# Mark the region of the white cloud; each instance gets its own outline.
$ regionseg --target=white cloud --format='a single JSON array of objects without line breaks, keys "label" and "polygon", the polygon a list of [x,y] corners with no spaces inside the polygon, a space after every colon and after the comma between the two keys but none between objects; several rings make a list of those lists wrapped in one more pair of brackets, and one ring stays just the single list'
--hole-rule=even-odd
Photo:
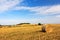
[{"label": "white cloud", "polygon": [[[37,7],[27,7],[27,6],[15,6],[23,1],[22,0],[0,0],[0,14],[1,12],[4,12],[11,9],[13,10],[22,10],[23,9],[23,10],[29,10],[30,12],[35,12],[35,14],[49,15],[48,14],[60,14],[60,5],[53,5],[53,6],[37,6]],[[31,23],[33,22],[33,23],[38,23],[38,22],[41,22],[41,23],[60,23],[60,18],[59,17],[60,17],[60,15],[57,15],[56,17],[53,18],[51,17],[51,18],[48,17],[48,18],[45,19],[32,19],[32,20],[6,20],[4,19],[4,20],[0,20],[0,22],[1,24],[15,24],[15,23],[19,23],[19,22],[30,22]],[[58,18],[57,17],[58,17]]]},{"label": "white cloud", "polygon": [[[60,24],[60,14],[59,16],[60,12],[60,5],[54,5],[52,6],[45,6],[39,7],[41,6],[37,7],[28,7],[24,6],[16,7],[15,10],[23,10],[21,9],[26,10],[28,10],[32,12],[34,12],[39,15],[39,14],[42,15],[50,15],[48,14],[53,15],[53,16],[52,16],[41,18],[40,20],[36,19],[38,20],[35,20],[35,23],[41,22],[42,23],[47,23],[56,24]],[[56,15],[57,13],[59,15]],[[32,22],[33,22],[33,21],[32,20]],[[54,14],[55,14],[55,15],[54,15]]]},{"label": "white cloud", "polygon": [[[32,7],[22,6],[16,6],[16,5],[24,1],[22,0],[0,0],[0,13],[6,11],[10,9],[17,10],[23,10],[21,9],[26,10],[28,10],[32,12],[35,12],[37,14],[41,14],[45,15],[50,14],[55,14],[60,13],[60,5],[47,6],[42,6]],[[15,5],[16,7],[14,7]]]},{"label": "white cloud", "polygon": [[56,5],[54,6],[48,7],[50,8],[45,11],[47,13],[52,13],[57,14],[55,13],[60,13],[60,5]]},{"label": "white cloud", "polygon": [[56,15],[56,17],[60,18],[60,15]]},{"label": "white cloud", "polygon": [[39,7],[41,6],[36,7],[32,7],[20,6],[19,8],[19,6],[14,9],[17,10],[23,10],[21,9],[25,10],[28,10],[32,12],[35,12],[37,14],[41,14],[45,15],[50,14],[59,14],[60,12],[60,5],[55,5],[51,6],[43,6]]},{"label": "white cloud", "polygon": [[0,0],[0,13],[3,12],[4,12],[10,9],[15,6],[19,3],[23,1],[21,0]]}]

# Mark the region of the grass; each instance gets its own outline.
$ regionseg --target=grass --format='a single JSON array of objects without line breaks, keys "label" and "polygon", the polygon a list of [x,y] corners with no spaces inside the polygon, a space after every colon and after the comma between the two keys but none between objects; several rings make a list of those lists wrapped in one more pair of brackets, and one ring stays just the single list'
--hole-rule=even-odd
[{"label": "grass", "polygon": [[4,27],[0,28],[0,40],[60,40],[60,23],[59,25],[53,24],[47,24],[46,26],[53,28],[53,31],[51,32],[46,33],[48,32],[41,32],[41,27],[43,26],[35,25],[23,25],[15,27]]}]

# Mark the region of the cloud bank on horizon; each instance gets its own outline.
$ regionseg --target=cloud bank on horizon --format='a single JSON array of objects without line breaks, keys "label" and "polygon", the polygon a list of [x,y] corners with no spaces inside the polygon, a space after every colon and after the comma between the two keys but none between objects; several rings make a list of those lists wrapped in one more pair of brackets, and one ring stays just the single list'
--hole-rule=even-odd
[{"label": "cloud bank on horizon", "polygon": [[0,0],[0,15],[1,21],[0,19],[0,24],[14,24],[24,22],[37,23],[41,22],[42,23],[54,23],[59,24],[60,23],[59,19],[60,21],[60,1],[59,3],[60,0]]}]

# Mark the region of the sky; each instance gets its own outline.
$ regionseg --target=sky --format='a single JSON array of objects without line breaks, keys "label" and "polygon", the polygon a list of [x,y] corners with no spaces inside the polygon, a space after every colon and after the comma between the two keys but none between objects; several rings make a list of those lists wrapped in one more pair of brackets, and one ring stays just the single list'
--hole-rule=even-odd
[{"label": "sky", "polygon": [[5,25],[11,25],[9,24],[13,25],[12,24],[25,23],[30,23],[34,24],[38,23],[47,24],[60,24],[60,0],[0,0],[0,24]]}]

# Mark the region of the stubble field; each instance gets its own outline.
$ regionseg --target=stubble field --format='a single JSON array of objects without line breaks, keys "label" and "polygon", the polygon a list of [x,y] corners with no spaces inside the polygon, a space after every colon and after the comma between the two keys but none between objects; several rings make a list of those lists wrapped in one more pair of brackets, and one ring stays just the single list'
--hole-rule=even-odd
[{"label": "stubble field", "polygon": [[42,32],[42,25],[16,25],[15,27],[11,26],[13,27],[4,27],[0,28],[0,40],[60,40],[60,24],[48,24],[44,27],[46,27],[45,30],[46,28],[46,32]]}]

